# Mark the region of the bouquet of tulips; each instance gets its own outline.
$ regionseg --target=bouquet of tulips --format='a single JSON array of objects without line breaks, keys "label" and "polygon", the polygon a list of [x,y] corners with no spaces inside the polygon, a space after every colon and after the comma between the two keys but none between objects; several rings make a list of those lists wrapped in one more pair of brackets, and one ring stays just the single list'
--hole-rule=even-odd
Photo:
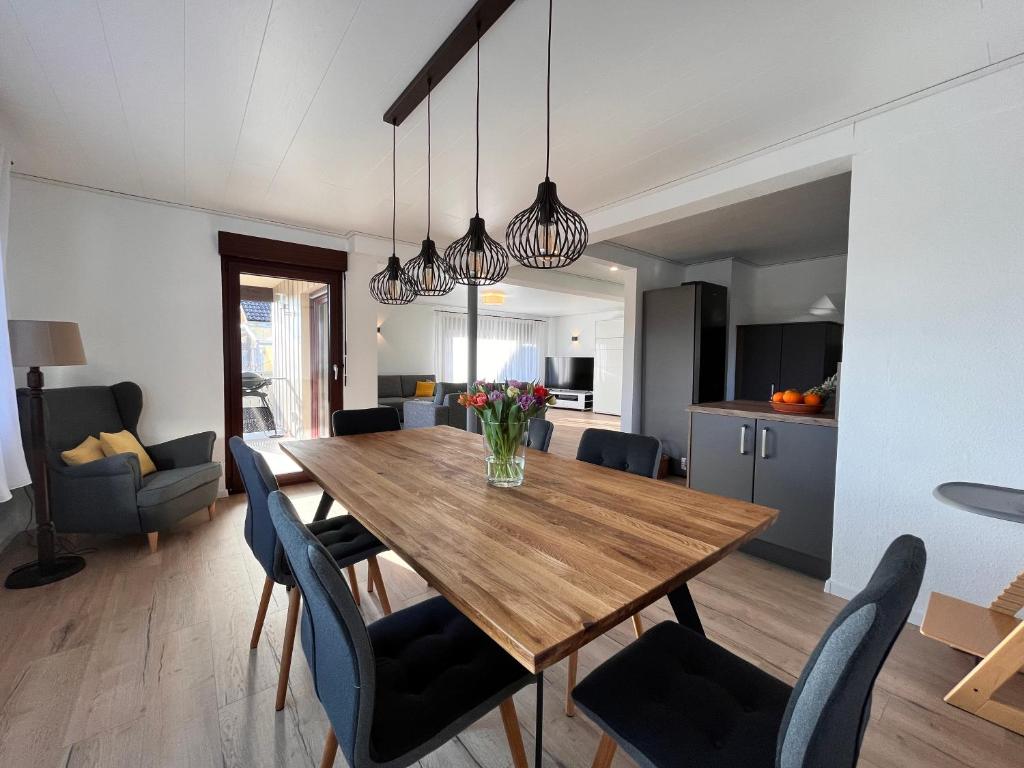
[{"label": "bouquet of tulips", "polygon": [[555,403],[555,398],[544,386],[534,383],[511,380],[503,384],[476,380],[469,391],[460,395],[459,404],[474,409],[480,418],[485,442],[491,453],[487,458],[487,479],[490,484],[502,487],[518,486],[522,483],[525,464],[524,438],[531,418],[543,416],[549,404]]}]

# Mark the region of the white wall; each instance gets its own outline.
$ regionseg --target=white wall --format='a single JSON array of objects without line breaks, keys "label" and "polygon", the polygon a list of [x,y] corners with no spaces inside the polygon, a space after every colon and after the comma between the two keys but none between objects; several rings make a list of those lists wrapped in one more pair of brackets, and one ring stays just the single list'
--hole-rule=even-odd
[{"label": "white wall", "polygon": [[831,589],[845,595],[862,586],[887,541],[905,531],[923,537],[930,551],[923,595],[935,588],[986,605],[1023,566],[1024,526],[967,514],[934,500],[931,490],[942,481],[961,480],[1024,488],[1024,443],[1021,439],[1019,394],[1024,377],[1024,215],[1024,66],[1014,67],[859,124],[853,174],[833,568]]},{"label": "white wall", "polygon": [[[623,317],[623,311],[607,311],[609,312],[589,313],[552,317],[548,319],[548,337],[547,356],[566,356],[591,357],[595,355],[596,325],[599,321]],[[572,336],[578,334],[579,338],[578,342],[572,342]]]},{"label": "white wall", "polygon": [[377,307],[377,321],[382,331],[377,338],[378,366],[380,374],[436,374],[434,353],[435,339],[435,307],[414,303],[406,306],[395,306],[381,305]]},{"label": "white wall", "polygon": [[[221,280],[216,232],[223,230],[341,249],[349,247],[344,238],[15,177],[13,186],[7,271],[9,316],[14,318],[71,320],[80,323],[88,366],[46,369],[48,387],[136,380],[143,389],[145,401],[140,430],[145,440],[155,442],[211,428],[219,434],[214,456],[224,458],[224,427]],[[347,296],[349,382],[344,391],[346,407],[369,405],[376,401],[376,357],[373,307],[364,286],[375,267],[374,258],[350,254]]]}]

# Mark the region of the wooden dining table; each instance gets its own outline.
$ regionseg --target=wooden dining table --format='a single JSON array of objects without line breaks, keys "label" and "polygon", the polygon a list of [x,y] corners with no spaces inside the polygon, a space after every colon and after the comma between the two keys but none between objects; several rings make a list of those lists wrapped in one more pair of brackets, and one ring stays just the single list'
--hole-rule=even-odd
[{"label": "wooden dining table", "polygon": [[445,426],[281,443],[281,447],[328,493],[434,588],[537,678],[535,766],[542,756],[543,671],[669,593],[685,589],[686,582],[770,526],[778,511],[759,505],[691,490],[680,485],[528,449],[523,485],[511,489],[488,486],[484,476],[484,452],[481,436]]}]

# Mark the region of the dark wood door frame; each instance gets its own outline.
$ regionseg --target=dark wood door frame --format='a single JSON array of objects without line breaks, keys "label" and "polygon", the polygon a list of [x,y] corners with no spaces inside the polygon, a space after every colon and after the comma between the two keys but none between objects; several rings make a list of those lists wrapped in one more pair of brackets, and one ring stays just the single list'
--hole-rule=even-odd
[{"label": "dark wood door frame", "polygon": [[[331,410],[343,408],[343,381],[341,376],[343,332],[343,276],[347,266],[347,252],[232,233],[221,231],[218,238],[221,260],[224,370],[225,442],[225,474],[228,493],[243,492],[241,479],[226,444],[231,437],[243,435],[242,420],[240,274],[258,274],[323,283],[328,287],[330,338],[329,349],[330,365],[337,365],[338,375],[329,377],[329,401]],[[303,472],[278,476],[279,483],[301,482],[308,479]]]}]

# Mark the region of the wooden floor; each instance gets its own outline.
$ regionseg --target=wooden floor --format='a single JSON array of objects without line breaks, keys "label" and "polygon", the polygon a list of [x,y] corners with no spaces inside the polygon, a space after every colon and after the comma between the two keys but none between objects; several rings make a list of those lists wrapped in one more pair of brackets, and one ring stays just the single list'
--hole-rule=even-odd
[{"label": "wooden floor", "polygon": [[[263,575],[243,542],[244,497],[221,500],[213,523],[201,512],[161,538],[160,551],[149,555],[144,537],[78,537],[77,546],[92,547],[85,572],[40,590],[0,591],[0,766],[103,768],[316,766],[327,728],[301,653],[297,649],[286,710],[275,714],[273,700],[284,619],[284,590],[277,589],[259,649],[250,653],[248,643]],[[911,626],[902,636],[878,682],[861,765],[871,768],[1019,767],[1024,761],[1024,739],[942,703],[942,695],[970,668],[970,659],[923,637]],[[712,567],[692,587],[710,637],[788,682],[794,682],[816,640],[843,602],[822,592],[822,583],[739,553]],[[548,766],[589,766],[600,734],[581,714],[571,720],[560,713],[566,671],[561,663],[548,672],[545,740]],[[425,768],[502,768],[510,763],[499,714],[494,712],[419,764]],[[394,607],[411,604],[432,594],[425,583],[393,556],[384,556],[382,567]],[[553,451],[574,457],[579,433],[587,426],[618,427],[616,418],[557,411]],[[579,659],[581,676],[631,640],[633,629],[625,624],[586,648]],[[533,692],[527,689],[516,697],[528,751],[532,756]],[[319,491],[309,485],[288,488],[306,518],[312,517]],[[29,557],[30,551],[21,541],[0,557],[0,573]],[[670,617],[666,601],[644,611],[647,625]],[[368,622],[380,617],[379,604],[363,592],[363,610]],[[633,765],[619,753],[615,766]]]}]

